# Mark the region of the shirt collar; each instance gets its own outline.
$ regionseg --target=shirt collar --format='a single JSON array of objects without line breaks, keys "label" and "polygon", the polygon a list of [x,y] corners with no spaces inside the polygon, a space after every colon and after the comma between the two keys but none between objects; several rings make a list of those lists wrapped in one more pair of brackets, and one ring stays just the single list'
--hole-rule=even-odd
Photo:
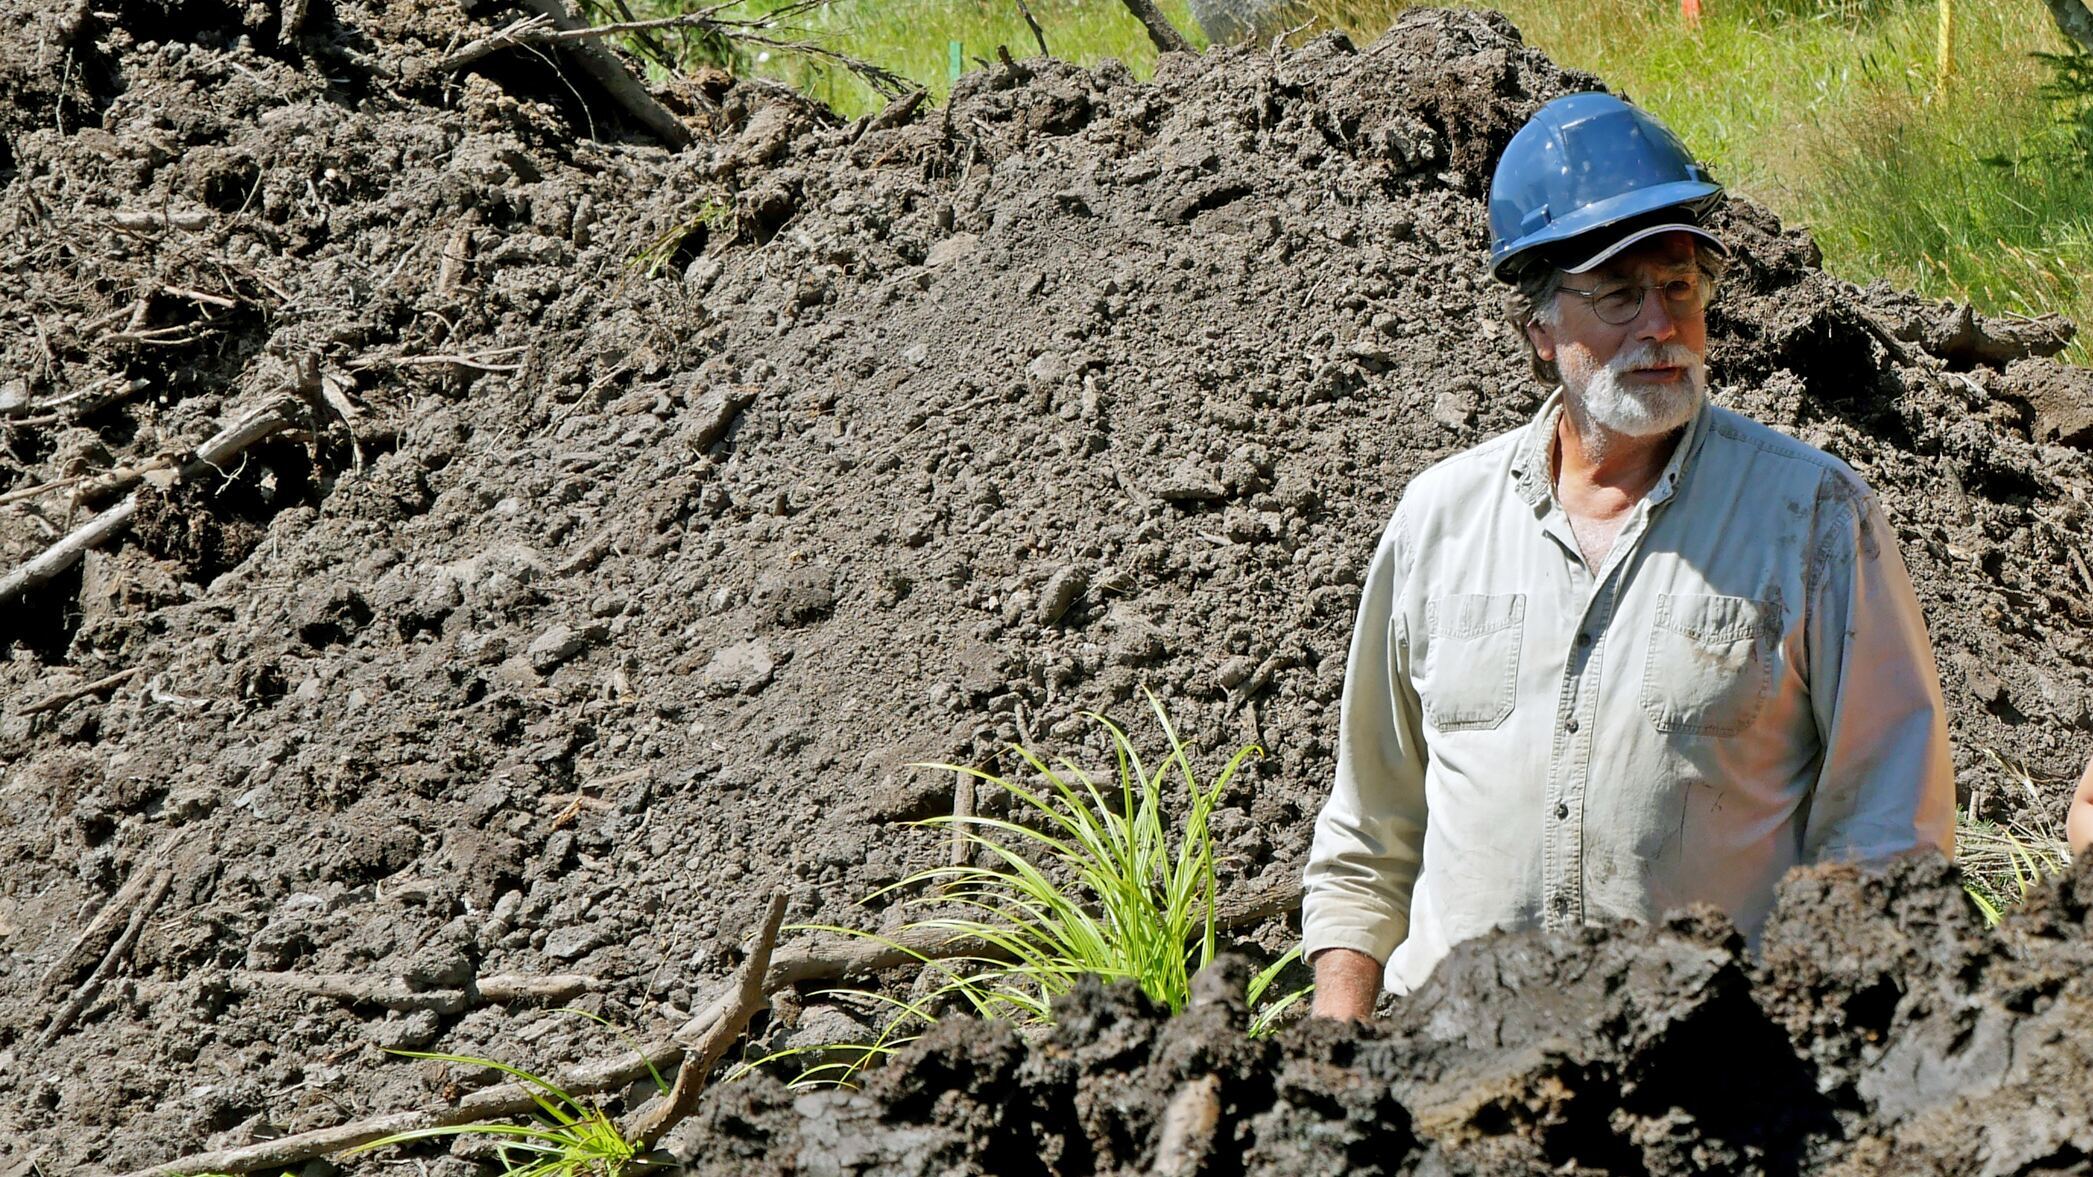
[{"label": "shirt collar", "polygon": [[[1558,385],[1543,402],[1514,456],[1511,468],[1517,493],[1528,505],[1537,509],[1552,497],[1551,454],[1563,407],[1563,390]],[[1666,501],[1673,496],[1705,441],[1712,414],[1712,399],[1705,396],[1699,409],[1657,480],[1645,497],[1652,506]]]}]

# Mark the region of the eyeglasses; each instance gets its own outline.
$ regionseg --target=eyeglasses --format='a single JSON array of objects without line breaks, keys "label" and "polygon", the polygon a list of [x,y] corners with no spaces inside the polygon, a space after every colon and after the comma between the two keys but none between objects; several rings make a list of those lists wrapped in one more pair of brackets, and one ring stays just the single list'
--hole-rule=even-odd
[{"label": "eyeglasses", "polygon": [[1668,315],[1676,319],[1701,314],[1714,299],[1715,281],[1703,272],[1696,271],[1658,283],[1647,285],[1615,282],[1603,283],[1589,290],[1565,286],[1559,288],[1561,293],[1576,295],[1588,301],[1595,316],[1608,325],[1625,325],[1635,321],[1642,311],[1647,293],[1653,290],[1660,293]]}]

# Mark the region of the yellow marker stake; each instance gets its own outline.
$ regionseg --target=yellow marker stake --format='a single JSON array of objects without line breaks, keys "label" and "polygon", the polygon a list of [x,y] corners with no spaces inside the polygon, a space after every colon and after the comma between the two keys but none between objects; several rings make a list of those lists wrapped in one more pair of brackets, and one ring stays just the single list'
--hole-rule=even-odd
[{"label": "yellow marker stake", "polygon": [[1938,0],[1937,47],[1936,53],[1937,59],[1937,89],[1946,85],[1953,71],[1953,0]]}]

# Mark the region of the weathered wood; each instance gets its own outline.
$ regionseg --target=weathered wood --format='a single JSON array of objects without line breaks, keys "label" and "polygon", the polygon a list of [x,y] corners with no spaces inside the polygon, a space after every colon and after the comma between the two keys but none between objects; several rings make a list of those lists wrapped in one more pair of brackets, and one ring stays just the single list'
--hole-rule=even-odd
[{"label": "weathered wood", "polygon": [[1192,51],[1190,44],[1159,10],[1151,0],[1124,0],[1126,7],[1143,25],[1156,49],[1162,53]]},{"label": "weathered wood", "polygon": [[[562,47],[605,93],[671,149],[680,150],[694,142],[694,136],[689,127],[651,96],[641,82],[606,48],[592,40],[576,39]],[[548,20],[561,32],[574,32],[591,28],[587,23],[576,18],[561,0],[518,0],[525,9]]]},{"label": "weathered wood", "polygon": [[[58,576],[91,550],[118,534],[137,511],[135,491],[0,580],[0,602],[5,602]],[[262,439],[292,427],[297,421],[297,399],[284,396],[251,412],[198,447],[193,460],[179,466],[176,479],[189,479],[217,469]],[[136,479],[143,480],[150,472],[141,467]]]},{"label": "weathered wood", "polygon": [[2043,0],[2060,31],[2070,40],[2076,44],[2080,52],[2093,53],[2093,5],[2089,5],[2087,0]]},{"label": "weathered wood", "polygon": [[626,1136],[638,1152],[650,1149],[668,1129],[694,1112],[711,1071],[767,999],[766,977],[788,897],[782,891],[774,895],[759,927],[755,944],[733,977],[720,1014],[702,1023],[695,1018],[674,1036],[687,1046],[671,1091],[641,1108],[626,1127]]}]

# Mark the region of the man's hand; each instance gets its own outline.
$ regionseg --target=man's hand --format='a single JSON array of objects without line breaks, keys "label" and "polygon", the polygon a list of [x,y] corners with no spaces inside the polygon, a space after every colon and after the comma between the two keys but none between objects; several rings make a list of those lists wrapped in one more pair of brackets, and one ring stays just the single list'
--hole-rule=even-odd
[{"label": "man's hand", "polygon": [[1370,1021],[1375,1002],[1382,988],[1384,971],[1382,964],[1367,954],[1346,948],[1329,948],[1317,953],[1313,960],[1315,984],[1311,1016],[1351,1021]]}]

